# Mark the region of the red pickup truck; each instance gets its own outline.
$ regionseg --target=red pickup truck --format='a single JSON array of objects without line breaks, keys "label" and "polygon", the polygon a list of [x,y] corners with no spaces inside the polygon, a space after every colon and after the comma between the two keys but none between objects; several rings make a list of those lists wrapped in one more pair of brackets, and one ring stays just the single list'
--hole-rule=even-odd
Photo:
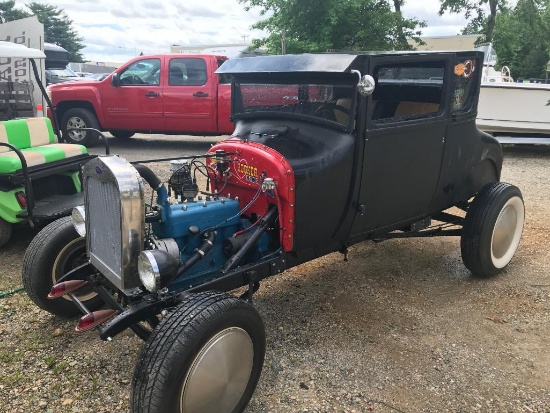
[{"label": "red pickup truck", "polygon": [[54,107],[58,124],[67,142],[90,146],[95,144],[99,137],[91,132],[72,130],[72,128],[94,128],[104,131],[108,131],[118,139],[129,138],[137,132],[149,133],[210,135],[232,133],[233,125],[230,121],[230,108],[231,86],[229,82],[225,82],[214,72],[227,58],[222,56],[202,55],[163,54],[137,57],[126,63],[102,81],[72,82],[53,85],[47,88]]}]

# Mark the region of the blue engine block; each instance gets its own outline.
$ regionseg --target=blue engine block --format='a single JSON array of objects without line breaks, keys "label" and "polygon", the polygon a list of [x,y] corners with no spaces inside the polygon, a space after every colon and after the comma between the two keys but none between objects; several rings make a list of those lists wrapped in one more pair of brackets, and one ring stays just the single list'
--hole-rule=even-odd
[{"label": "blue engine block", "polygon": [[[210,228],[216,227],[214,246],[208,254],[170,285],[170,289],[188,288],[214,278],[228,259],[222,248],[222,241],[237,232],[250,225],[249,221],[240,219],[240,207],[238,201],[223,197],[217,199],[176,204],[171,205],[167,203],[161,204],[161,221],[152,223],[153,234],[159,239],[172,238],[177,242],[180,253],[180,261],[183,263],[203,241],[202,237],[189,229],[197,226],[200,232]],[[259,259],[264,251],[268,249],[269,238],[265,233],[261,238],[255,253],[247,257],[247,261]]]}]

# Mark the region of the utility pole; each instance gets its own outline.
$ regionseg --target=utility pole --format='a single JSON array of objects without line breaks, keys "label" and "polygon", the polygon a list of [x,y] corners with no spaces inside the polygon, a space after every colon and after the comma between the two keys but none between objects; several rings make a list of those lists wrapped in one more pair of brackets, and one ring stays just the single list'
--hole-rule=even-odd
[{"label": "utility pole", "polygon": [[283,30],[281,34],[281,53],[282,55],[286,54],[286,32],[283,28]]}]

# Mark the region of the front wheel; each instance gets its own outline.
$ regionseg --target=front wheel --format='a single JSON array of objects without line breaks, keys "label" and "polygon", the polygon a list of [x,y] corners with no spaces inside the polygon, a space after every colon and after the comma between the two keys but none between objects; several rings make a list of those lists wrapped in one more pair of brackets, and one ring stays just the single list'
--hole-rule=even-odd
[{"label": "front wheel", "polygon": [[111,130],[109,131],[112,136],[118,139],[125,140],[130,138],[135,135],[135,133],[130,131],[120,130]]},{"label": "front wheel", "polygon": [[474,276],[489,277],[501,272],[511,261],[519,245],[523,229],[525,216],[524,204],[521,192],[517,187],[503,182],[487,184],[475,197],[467,212],[461,238],[461,253],[464,264],[470,270]]},{"label": "front wheel", "polygon": [[[52,314],[64,317],[71,317],[81,314],[69,297],[63,297],[52,300],[46,298],[53,286],[61,276],[78,266],[83,264],[87,261],[86,248],[86,240],[77,233],[72,224],[71,217],[65,217],[51,223],[42,229],[31,242],[24,255],[22,278],[24,289],[31,300],[39,307]],[[94,311],[104,303],[90,288],[83,287],[74,293],[83,302],[90,311]]]},{"label": "front wheel", "polygon": [[198,293],[191,296],[164,319],[145,344],[134,374],[131,407],[133,413],[233,413],[242,412],[248,403],[255,389],[261,373],[265,352],[265,333],[263,323],[257,311],[247,302],[224,293]]},{"label": "front wheel", "polygon": [[90,131],[80,131],[74,129],[83,128],[93,128],[99,130],[100,126],[96,116],[92,111],[82,108],[74,108],[67,111],[62,117],[61,124],[61,128],[65,141],[69,143],[83,145],[88,147],[97,144],[99,137],[98,133]]}]

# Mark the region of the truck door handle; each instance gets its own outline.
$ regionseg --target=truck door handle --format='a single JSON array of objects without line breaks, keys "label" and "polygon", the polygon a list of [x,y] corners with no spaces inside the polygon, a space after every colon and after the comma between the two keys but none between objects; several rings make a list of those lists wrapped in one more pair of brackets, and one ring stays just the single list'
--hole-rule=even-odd
[{"label": "truck door handle", "polygon": [[145,94],[146,97],[159,97],[160,95],[159,93],[151,91],[150,91]]},{"label": "truck door handle", "polygon": [[197,92],[192,95],[195,97],[208,97],[208,93],[201,92]]}]

